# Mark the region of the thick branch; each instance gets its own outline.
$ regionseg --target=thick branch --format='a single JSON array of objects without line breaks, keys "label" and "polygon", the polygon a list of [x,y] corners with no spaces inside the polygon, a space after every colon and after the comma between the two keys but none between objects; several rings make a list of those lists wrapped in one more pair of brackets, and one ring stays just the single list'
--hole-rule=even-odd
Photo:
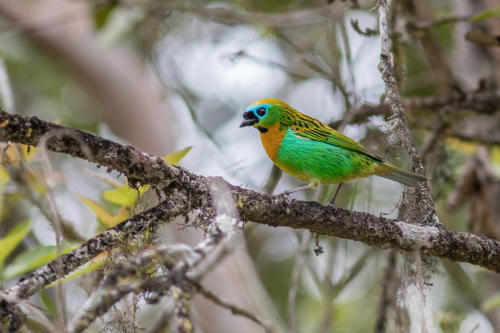
[{"label": "thick branch", "polygon": [[454,94],[446,96],[434,96],[405,99],[402,101],[406,106],[412,109],[424,108],[433,109],[433,110],[447,106],[452,105],[454,106],[455,111],[466,110],[472,110],[481,113],[491,114],[498,110],[499,110],[500,100],[500,90],[494,91],[476,91],[466,92],[459,94]]},{"label": "thick branch", "polygon": [[[36,146],[44,136],[48,138],[46,144],[49,149],[79,157],[87,155],[86,159],[123,173],[136,182],[177,190],[162,204],[128,220],[88,241],[80,248],[64,256],[65,272],[71,271],[99,253],[119,245],[124,239],[132,237],[157,223],[200,207],[210,211],[212,190],[216,188],[226,189],[225,193],[237,206],[240,218],[244,221],[252,221],[273,226],[286,226],[299,229],[305,228],[313,232],[355,240],[380,248],[394,248],[409,251],[422,247],[426,253],[456,261],[463,261],[482,266],[500,273],[500,242],[471,234],[452,231],[445,228],[419,225],[374,216],[370,214],[326,207],[318,203],[293,200],[285,196],[269,196],[228,184],[222,178],[204,177],[195,175],[181,168],[168,165],[162,159],[148,156],[129,146],[125,146],[90,134],[33,118],[25,118],[21,116],[0,112],[0,141],[12,141]],[[15,285],[9,292],[21,297],[27,297],[38,291],[41,287],[57,279],[54,262],[39,269]],[[86,143],[84,150],[80,143]]]},{"label": "thick branch", "polygon": [[[498,131],[500,124],[498,117],[494,114],[490,115],[486,114],[495,111],[492,107],[495,100],[491,100],[477,103],[464,101],[464,103],[454,104],[451,116],[456,112],[460,111],[473,110],[484,114],[468,116],[459,120],[453,118],[446,121],[447,130],[439,134],[446,136],[450,136],[464,140],[491,145],[496,145],[500,144],[500,131]],[[432,109],[432,113],[412,112],[413,120],[411,123],[412,127],[429,130],[433,130],[436,122],[436,111],[450,106],[446,104],[446,100],[453,104],[455,99],[449,98],[425,98],[421,99],[412,99],[404,101],[406,106],[417,109],[421,108]],[[368,122],[370,117],[375,116],[383,116],[387,118],[392,115],[389,105],[385,104],[374,105],[364,104],[351,110],[352,115],[349,123],[356,123],[360,124]],[[330,123],[334,127],[341,125],[341,120]],[[497,102],[500,104],[500,97]]]},{"label": "thick branch", "polygon": [[[480,91],[466,92],[462,94],[456,94],[445,96],[436,96],[422,97],[402,99],[403,105],[409,110],[418,115],[420,110],[429,110],[433,112],[439,109],[453,105],[452,113],[456,113],[466,111],[473,111],[477,113],[492,115],[499,109],[500,101],[500,90],[498,91],[488,91],[482,92]],[[371,105],[367,104],[363,104],[351,110],[352,114],[352,118],[349,122],[358,123],[363,123],[368,121],[369,117],[374,116],[381,116],[388,117],[392,115],[391,107],[387,104]],[[339,120],[332,123],[331,125],[336,128],[343,122]],[[420,123],[414,123],[413,126],[426,128],[427,126]],[[461,132],[451,134],[464,136]],[[477,136],[480,133],[472,133]],[[474,137],[467,138],[473,140]]]},{"label": "thick branch", "polygon": [[409,155],[410,159],[411,165],[417,173],[423,173],[424,170],[422,164],[407,122],[394,71],[393,63],[392,46],[389,30],[389,11],[387,1],[383,0],[379,0],[377,4],[379,13],[381,46],[380,61],[378,68],[382,75],[385,85],[385,94],[387,101],[394,116],[395,126],[398,133],[396,133]]},{"label": "thick branch", "polygon": [[[424,174],[424,170],[422,161],[419,155],[406,118],[403,104],[399,91],[395,73],[391,42],[389,28],[389,6],[387,0],[378,0],[377,2],[379,17],[379,27],[381,44],[380,61],[378,67],[385,85],[385,96],[392,111],[393,117],[391,121],[392,130],[392,134],[408,153],[410,162],[410,169],[419,174]],[[439,225],[429,184],[425,182],[421,182],[414,189],[406,187],[399,208],[399,217],[414,223],[433,225]]]},{"label": "thick branch", "polygon": [[[78,248],[66,254],[62,255],[60,260],[55,260],[46,265],[40,267],[27,276],[20,279],[19,282],[7,291],[8,294],[21,298],[26,298],[32,295],[45,286],[64,276],[89,261],[100,253],[114,248],[137,235],[141,235],[147,230],[153,229],[161,222],[167,221],[178,215],[184,214],[193,209],[192,202],[185,197],[176,194],[173,199],[170,198],[164,201],[159,205],[143,213],[137,215],[107,230],[84,243]],[[62,263],[62,267],[56,267]]]}]

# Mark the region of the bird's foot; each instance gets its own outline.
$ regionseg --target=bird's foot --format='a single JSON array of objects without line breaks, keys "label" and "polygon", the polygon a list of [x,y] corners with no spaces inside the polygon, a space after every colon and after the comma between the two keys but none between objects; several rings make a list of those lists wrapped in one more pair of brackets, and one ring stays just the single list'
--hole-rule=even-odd
[{"label": "bird's foot", "polygon": [[303,190],[309,189],[313,189],[319,186],[319,182],[315,181],[311,181],[310,183],[304,186],[297,187],[290,190],[285,191],[281,194],[288,196],[293,193]]},{"label": "bird's foot", "polygon": [[312,185],[311,187],[309,183],[308,185],[295,188],[285,191],[281,194],[288,196],[293,193],[303,190],[312,188]]},{"label": "bird's foot", "polygon": [[293,198],[290,195],[294,192],[292,191],[285,191],[277,195],[280,197],[284,199],[289,200]]},{"label": "bird's foot", "polygon": [[328,205],[332,207],[336,210],[339,208],[335,205],[335,201],[338,194],[343,184],[344,183],[340,183],[337,188],[335,193],[331,200],[329,201]]}]

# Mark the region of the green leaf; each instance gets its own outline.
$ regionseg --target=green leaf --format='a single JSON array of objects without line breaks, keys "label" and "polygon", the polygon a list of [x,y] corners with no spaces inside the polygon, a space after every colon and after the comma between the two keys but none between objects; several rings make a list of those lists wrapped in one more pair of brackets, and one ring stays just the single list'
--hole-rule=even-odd
[{"label": "green leaf", "polygon": [[[13,262],[6,266],[4,272],[3,270],[2,279],[5,280],[11,279],[34,269],[55,259],[58,253],[56,246],[46,246],[41,246],[31,249],[25,251],[16,257]],[[75,245],[65,245],[62,249],[61,253],[66,253],[72,250],[78,246]]]},{"label": "green leaf", "polygon": [[46,291],[42,290],[40,293],[40,300],[43,305],[45,310],[50,317],[55,317],[57,314],[57,310],[56,306],[49,296]]},{"label": "green leaf", "polygon": [[131,188],[126,184],[121,187],[103,192],[103,197],[108,201],[117,204],[121,206],[131,207],[136,203],[138,196],[137,190]]},{"label": "green leaf", "polygon": [[90,261],[79,267],[74,271],[69,273],[68,275],[61,279],[59,279],[46,286],[45,288],[49,288],[63,282],[71,280],[84,274],[95,270],[102,266],[106,262],[108,255],[106,251],[94,258]]},{"label": "green leaf", "polygon": [[113,11],[113,10],[116,6],[116,5],[112,3],[113,4],[98,4],[94,6],[93,11],[93,19],[95,27],[99,30],[103,28],[106,24]]},{"label": "green leaf", "polygon": [[[134,206],[137,202],[139,197],[150,187],[146,185],[139,188],[139,196],[137,190],[132,188],[126,184],[114,189],[108,190],[103,192],[104,199],[110,202],[121,206],[130,207]],[[177,165],[183,157],[192,149],[192,145],[181,150],[168,155],[163,158],[168,164]],[[108,221],[109,217],[102,211],[103,209],[97,203],[93,202],[89,199],[83,198],[79,196],[80,199],[93,210],[101,221]],[[107,225],[109,223],[103,223]]]},{"label": "green leaf", "polygon": [[163,158],[166,163],[173,165],[177,165],[180,161],[192,148],[192,146],[189,146],[181,150],[168,155]]},{"label": "green leaf", "polygon": [[98,219],[101,223],[107,227],[111,227],[123,221],[129,217],[129,213],[124,206],[117,214],[113,216],[108,212],[100,205],[96,202],[90,199],[78,194],[75,195],[95,213]]},{"label": "green leaf", "polygon": [[10,176],[8,172],[5,168],[6,167],[0,166],[0,186],[4,186],[8,181]]},{"label": "green leaf", "polygon": [[30,231],[32,227],[30,222],[28,221],[13,227],[9,232],[4,238],[0,239],[0,267],[2,267],[5,260],[9,255],[11,253]]},{"label": "green leaf", "polygon": [[[132,188],[126,184],[121,186],[114,189],[108,190],[103,192],[104,199],[110,202],[121,206],[130,207],[134,206],[137,202],[139,197],[150,187],[148,186],[143,186],[139,188],[139,196],[137,190]],[[163,158],[166,162],[172,165],[178,164],[183,157],[192,149],[192,145],[181,150],[168,155]],[[98,205],[97,204],[84,201],[84,199],[80,198],[83,201],[99,216],[97,213],[98,210],[103,218],[106,219],[105,214],[101,212],[99,208],[94,205]]]},{"label": "green leaf", "polygon": [[497,8],[493,8],[480,13],[470,19],[472,21],[478,21],[487,19],[491,18],[500,17],[500,7],[495,7]]},{"label": "green leaf", "polygon": [[498,293],[492,296],[487,299],[482,303],[481,308],[484,312],[488,312],[497,308],[500,307],[500,293]]},{"label": "green leaf", "polygon": [[126,184],[118,188],[110,190],[103,192],[103,198],[110,202],[117,204],[121,206],[130,207],[134,206],[137,202],[139,197],[146,191],[150,188],[148,185],[143,186],[139,188],[139,193],[137,193],[137,190],[130,187]]}]

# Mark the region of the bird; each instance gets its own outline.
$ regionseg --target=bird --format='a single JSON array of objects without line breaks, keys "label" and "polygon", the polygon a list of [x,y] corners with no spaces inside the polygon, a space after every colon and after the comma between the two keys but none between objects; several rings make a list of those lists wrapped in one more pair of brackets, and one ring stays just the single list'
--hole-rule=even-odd
[{"label": "bird", "polygon": [[408,186],[414,186],[418,183],[426,180],[425,176],[410,172],[385,162],[383,158],[373,154],[357,142],[320,121],[298,111],[285,102],[275,98],[265,98],[256,101],[245,109],[240,127],[252,126],[260,132],[260,138],[265,151],[269,157],[278,168],[302,181],[308,182],[307,186],[302,186],[291,191],[285,191],[286,195],[302,189],[315,188],[321,184],[339,184],[330,204],[334,205],[335,199],[343,183],[354,181],[366,177],[374,175],[393,180]]}]

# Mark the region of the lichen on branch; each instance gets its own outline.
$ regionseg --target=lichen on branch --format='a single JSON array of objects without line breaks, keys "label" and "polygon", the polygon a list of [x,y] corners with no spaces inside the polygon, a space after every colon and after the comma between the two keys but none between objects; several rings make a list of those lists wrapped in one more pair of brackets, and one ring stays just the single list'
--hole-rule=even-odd
[{"label": "lichen on branch", "polygon": [[[213,208],[211,189],[215,187],[225,188],[225,195],[230,196],[235,204],[239,218],[246,223],[250,221],[276,227],[285,226],[300,229],[305,229],[322,234],[356,240],[378,248],[392,248],[408,251],[421,249],[428,254],[456,261],[463,261],[482,266],[500,273],[500,245],[498,241],[470,234],[453,231],[440,226],[413,225],[405,221],[398,221],[375,216],[370,214],[326,207],[318,203],[295,200],[285,196],[270,196],[230,184],[218,177],[205,177],[196,175],[180,167],[169,165],[159,158],[150,156],[130,146],[126,146],[88,133],[41,120],[35,117],[29,118],[11,114],[1,111],[0,116],[0,141],[9,141],[37,146],[44,137],[48,149],[82,158],[125,174],[129,180],[143,184],[149,184],[167,193],[167,201],[152,209],[137,215],[115,227],[123,232],[124,237],[132,237],[132,233],[144,230],[137,226],[137,221],[155,221],[167,219],[201,207],[209,213]],[[40,268],[17,284],[10,290],[22,297],[28,297],[44,285],[56,279],[55,270],[48,265]],[[117,239],[110,236],[114,231],[110,230],[94,237],[78,249],[67,255],[71,255],[78,251],[87,251],[91,248],[94,254],[116,246]],[[72,270],[87,261],[83,260],[77,261],[69,261]],[[104,244],[106,247],[85,247],[95,243]],[[41,278],[37,271],[48,275]]]}]

